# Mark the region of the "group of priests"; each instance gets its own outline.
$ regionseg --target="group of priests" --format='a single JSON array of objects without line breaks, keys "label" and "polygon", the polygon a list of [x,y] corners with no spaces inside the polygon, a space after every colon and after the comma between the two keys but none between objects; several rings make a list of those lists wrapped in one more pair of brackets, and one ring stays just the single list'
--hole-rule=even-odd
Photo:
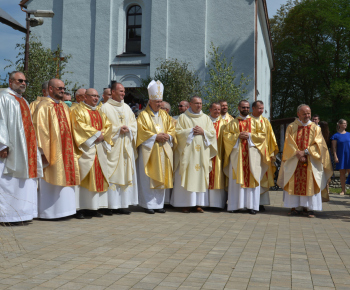
[{"label": "group of priests", "polygon": [[[168,114],[171,107],[163,99],[164,85],[159,81],[151,81],[148,87],[149,103],[136,119],[130,107],[124,103],[125,89],[121,83],[113,83],[110,89],[111,97],[104,103],[99,103],[99,95],[94,88],[77,90],[81,100],[70,108],[63,102],[64,82],[59,79],[50,79],[43,91],[43,96],[29,105],[22,95],[26,91],[27,82],[24,73],[16,71],[10,74],[9,87],[0,97],[0,222],[17,222],[28,221],[34,218],[55,219],[73,215],[80,219],[116,214],[130,214],[129,205],[140,205],[147,214],[165,213],[164,202],[180,208],[183,213],[204,212],[203,207],[226,208],[230,213],[247,209],[250,214],[254,214],[270,203],[268,190],[274,183],[274,161],[279,149],[269,120],[263,117],[264,107],[263,101],[254,101],[251,114],[249,101],[241,100],[238,105],[239,115],[235,118],[229,115],[226,101],[210,103],[210,115],[202,113],[202,99],[197,96],[179,103],[180,115],[172,117]],[[328,150],[319,127],[310,121],[311,111],[308,105],[300,105],[297,109],[298,118],[287,129],[281,168],[278,183],[283,188],[285,206],[291,208],[291,216],[305,211],[309,217],[314,217],[314,211],[322,211],[322,202],[328,199],[324,189],[332,173]]]}]

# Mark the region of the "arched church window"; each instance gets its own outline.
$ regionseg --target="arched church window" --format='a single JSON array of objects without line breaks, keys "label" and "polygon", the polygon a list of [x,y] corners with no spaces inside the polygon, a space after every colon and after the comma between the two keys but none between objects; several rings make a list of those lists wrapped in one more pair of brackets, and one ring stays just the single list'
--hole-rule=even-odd
[{"label": "arched church window", "polygon": [[126,53],[140,53],[141,51],[141,38],[142,16],[142,8],[138,5],[134,5],[129,8],[127,12],[127,26],[126,47]]}]

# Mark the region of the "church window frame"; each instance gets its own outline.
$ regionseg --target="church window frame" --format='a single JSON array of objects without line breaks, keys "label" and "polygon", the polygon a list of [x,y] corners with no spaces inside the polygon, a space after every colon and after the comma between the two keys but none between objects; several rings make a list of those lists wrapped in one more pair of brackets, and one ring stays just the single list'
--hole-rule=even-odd
[{"label": "church window frame", "polygon": [[137,4],[133,4],[127,9],[126,16],[126,38],[125,53],[128,54],[142,54],[141,48],[142,38],[142,8],[141,6]]}]

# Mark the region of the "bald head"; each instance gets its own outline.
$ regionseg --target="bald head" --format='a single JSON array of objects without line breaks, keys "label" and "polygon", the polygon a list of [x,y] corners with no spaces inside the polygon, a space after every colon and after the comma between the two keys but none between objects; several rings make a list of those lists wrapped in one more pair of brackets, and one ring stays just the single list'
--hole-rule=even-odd
[{"label": "bald head", "polygon": [[110,88],[106,88],[103,92],[103,102],[105,103],[111,98],[112,94],[111,95],[111,90]]},{"label": "bald head", "polygon": [[25,91],[27,86],[26,79],[25,75],[21,72],[17,71],[13,71],[15,72],[10,73],[9,78],[9,87],[14,91],[20,95],[22,95]]},{"label": "bald head", "polygon": [[309,106],[305,104],[301,104],[303,105],[298,106],[297,111],[297,113],[299,120],[305,124],[310,120],[311,116],[311,110]]},{"label": "bald head", "polygon": [[80,103],[80,102],[85,100],[85,96],[86,90],[87,89],[81,88],[77,90],[75,94],[76,102]]},{"label": "bald head", "polygon": [[55,99],[58,100],[63,100],[63,98],[65,90],[65,86],[63,81],[59,79],[55,78],[51,79],[50,78],[48,85],[48,90],[50,97]]},{"label": "bald head", "polygon": [[85,95],[85,103],[93,107],[95,107],[97,104],[99,100],[99,96],[97,91],[95,89],[91,88],[90,88],[86,90]]},{"label": "bald head", "polygon": [[171,110],[171,107],[169,103],[165,101],[163,101],[161,105],[161,109],[164,110],[169,114]]},{"label": "bald head", "polygon": [[188,101],[183,100],[183,101],[180,102],[178,106],[178,107],[180,114],[185,112],[189,107],[190,106]]}]

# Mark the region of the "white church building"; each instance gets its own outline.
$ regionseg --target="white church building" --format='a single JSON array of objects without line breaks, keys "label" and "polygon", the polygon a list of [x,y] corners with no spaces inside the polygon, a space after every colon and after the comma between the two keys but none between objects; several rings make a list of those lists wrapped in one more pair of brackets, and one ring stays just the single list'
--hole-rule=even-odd
[{"label": "white church building", "polygon": [[273,52],[269,28],[266,0],[22,0],[21,4],[26,5],[29,10],[53,10],[55,14],[53,19],[45,18],[43,25],[31,28],[32,33],[39,37],[44,46],[56,49],[59,44],[64,53],[73,55],[65,69],[74,73],[69,77],[73,83],[77,82],[86,88],[93,87],[100,92],[114,81],[120,82],[127,88],[139,88],[142,78],[153,76],[160,59],[174,58],[190,63],[190,67],[196,71],[204,83],[207,76],[208,51],[212,42],[223,51],[228,60],[234,56],[234,68],[238,76],[242,73],[251,80],[248,86],[247,98],[251,101],[259,99],[265,103],[265,116],[270,117],[271,95],[271,71],[273,67]]}]

